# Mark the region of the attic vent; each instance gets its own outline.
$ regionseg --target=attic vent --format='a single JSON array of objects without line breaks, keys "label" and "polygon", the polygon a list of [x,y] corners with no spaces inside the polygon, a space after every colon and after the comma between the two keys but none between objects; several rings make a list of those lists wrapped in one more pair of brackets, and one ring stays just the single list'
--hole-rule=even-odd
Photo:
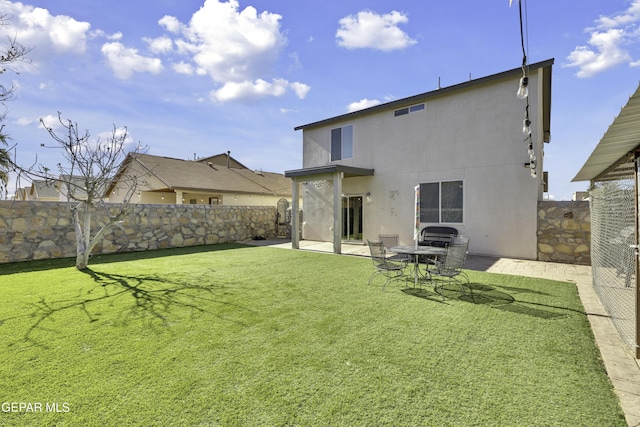
[{"label": "attic vent", "polygon": [[262,175],[263,177],[263,172],[260,168],[260,170],[254,170],[255,174]]}]

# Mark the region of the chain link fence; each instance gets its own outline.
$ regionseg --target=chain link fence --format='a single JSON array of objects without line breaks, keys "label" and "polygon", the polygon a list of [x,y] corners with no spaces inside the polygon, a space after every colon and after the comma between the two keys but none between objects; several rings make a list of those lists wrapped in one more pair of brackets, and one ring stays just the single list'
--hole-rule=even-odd
[{"label": "chain link fence", "polygon": [[627,167],[624,174],[617,173],[614,179],[595,182],[590,192],[592,261],[593,281],[596,292],[624,341],[632,348],[635,346],[635,328],[636,262],[634,249],[629,246],[637,243],[635,218],[636,190],[633,167]]}]

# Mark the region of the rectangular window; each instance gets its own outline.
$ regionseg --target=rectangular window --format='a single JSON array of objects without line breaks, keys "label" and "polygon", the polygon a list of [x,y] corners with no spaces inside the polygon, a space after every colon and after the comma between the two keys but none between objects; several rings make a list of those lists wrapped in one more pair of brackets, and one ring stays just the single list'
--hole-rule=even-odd
[{"label": "rectangular window", "polygon": [[353,125],[349,125],[340,128],[332,129],[331,132],[331,161],[353,158]]},{"label": "rectangular window", "polygon": [[419,104],[408,107],[402,108],[394,111],[394,117],[396,117],[423,110],[425,109],[425,104],[423,103]]},{"label": "rectangular window", "polygon": [[442,182],[420,184],[420,221],[428,223],[463,223],[463,181],[444,181]]}]

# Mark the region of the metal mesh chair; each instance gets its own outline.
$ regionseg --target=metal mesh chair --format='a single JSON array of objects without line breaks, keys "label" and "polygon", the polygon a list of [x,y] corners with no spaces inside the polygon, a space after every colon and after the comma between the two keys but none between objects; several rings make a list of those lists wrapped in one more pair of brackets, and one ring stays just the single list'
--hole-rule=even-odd
[{"label": "metal mesh chair", "polygon": [[407,266],[406,261],[397,261],[386,257],[386,251],[382,241],[368,241],[372,261],[376,270],[373,272],[368,281],[369,286],[377,275],[385,276],[386,280],[382,288],[383,292],[389,283],[394,280],[401,279],[404,275],[404,270]]},{"label": "metal mesh chair", "polygon": [[444,301],[444,295],[442,292],[444,285],[449,282],[455,282],[460,288],[463,294],[467,295],[462,281],[469,283],[469,278],[462,269],[466,259],[470,237],[464,236],[452,236],[445,256],[443,260],[428,260],[429,264],[433,267],[428,270],[434,279],[439,278],[435,286],[435,291],[441,295]]},{"label": "metal mesh chair", "polygon": [[[390,248],[399,245],[399,234],[379,234],[378,236],[380,241],[384,244],[385,251],[389,251]],[[400,262],[409,262],[411,258],[408,254],[393,254],[391,255],[387,253],[386,256],[389,259]]]}]

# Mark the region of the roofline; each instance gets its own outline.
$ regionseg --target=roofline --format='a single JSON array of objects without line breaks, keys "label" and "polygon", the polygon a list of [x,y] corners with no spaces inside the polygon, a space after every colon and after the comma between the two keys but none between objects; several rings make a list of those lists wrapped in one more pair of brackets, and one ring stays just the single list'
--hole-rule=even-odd
[{"label": "roofline", "polygon": [[190,193],[209,193],[232,194],[238,194],[272,196],[281,196],[286,197],[291,195],[280,190],[269,192],[271,191],[265,191],[259,192],[240,190],[234,190],[214,188],[179,187],[168,187],[166,188],[161,188],[148,190],[142,189],[141,191],[145,193],[152,193],[175,192],[180,191]]},{"label": "roofline", "polygon": [[596,181],[603,179],[625,163],[631,162],[637,155],[638,148],[640,144],[640,129],[637,124],[640,117],[640,83],[637,88],[627,101],[614,120],[609,126],[600,140],[581,168],[571,182]]},{"label": "roofline", "polygon": [[[472,80],[412,96],[381,104],[363,109],[314,122],[298,126],[294,128],[295,131],[324,125],[334,122],[340,121],[375,112],[399,107],[408,104],[421,102],[434,97],[464,89],[496,80],[502,79],[509,75],[522,73],[522,67],[518,67],[510,70]],[[547,60],[528,65],[527,68],[532,71],[539,68],[550,67],[554,62],[554,57]]]}]

